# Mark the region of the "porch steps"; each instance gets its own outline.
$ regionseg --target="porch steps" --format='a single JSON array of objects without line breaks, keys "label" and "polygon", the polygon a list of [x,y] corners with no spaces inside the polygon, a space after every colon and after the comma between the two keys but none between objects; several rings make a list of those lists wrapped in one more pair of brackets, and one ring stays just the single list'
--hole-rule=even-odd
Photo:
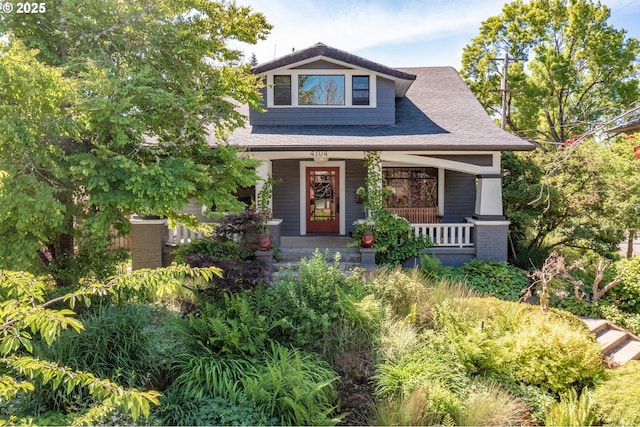
[{"label": "porch steps", "polygon": [[338,268],[343,271],[351,271],[360,266],[361,256],[357,248],[294,248],[280,247],[278,255],[278,261],[273,263],[273,271],[276,272],[286,270],[297,271],[299,262],[303,259],[310,259],[314,257],[317,251],[323,255],[329,265],[333,265],[337,253],[340,253]]},{"label": "porch steps", "polygon": [[595,335],[597,340],[601,346],[601,350],[606,362],[609,367],[615,367],[625,363],[631,360],[640,360],[640,338],[606,320],[583,317],[579,317]]}]

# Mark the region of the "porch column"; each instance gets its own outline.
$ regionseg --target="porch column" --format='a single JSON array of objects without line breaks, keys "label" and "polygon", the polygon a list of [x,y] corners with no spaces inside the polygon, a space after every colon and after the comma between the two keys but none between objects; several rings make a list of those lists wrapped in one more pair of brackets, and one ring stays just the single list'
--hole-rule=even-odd
[{"label": "porch column", "polygon": [[498,262],[507,261],[508,255],[508,231],[509,221],[506,221],[503,214],[502,197],[501,174],[485,174],[477,176],[476,203],[474,217],[470,220],[474,225],[473,232],[474,244],[476,251],[476,258],[485,261],[496,261]]},{"label": "porch column", "polygon": [[[264,186],[265,181],[271,176],[272,172],[272,160],[264,160],[256,167],[256,172],[260,180],[255,184],[255,192],[254,199],[257,204],[258,199],[258,195]],[[269,209],[273,209],[273,200],[269,199]]]},{"label": "porch column", "polygon": [[485,220],[504,220],[503,212],[502,199],[501,174],[486,174],[477,176],[476,200],[474,218]]}]

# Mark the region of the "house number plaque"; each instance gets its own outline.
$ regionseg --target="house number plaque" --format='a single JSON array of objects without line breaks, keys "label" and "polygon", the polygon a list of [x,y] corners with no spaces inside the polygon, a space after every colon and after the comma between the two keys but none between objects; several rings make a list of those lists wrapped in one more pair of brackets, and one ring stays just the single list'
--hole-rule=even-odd
[{"label": "house number plaque", "polygon": [[326,151],[311,151],[310,154],[311,157],[318,158],[324,158],[328,157],[328,152]]}]

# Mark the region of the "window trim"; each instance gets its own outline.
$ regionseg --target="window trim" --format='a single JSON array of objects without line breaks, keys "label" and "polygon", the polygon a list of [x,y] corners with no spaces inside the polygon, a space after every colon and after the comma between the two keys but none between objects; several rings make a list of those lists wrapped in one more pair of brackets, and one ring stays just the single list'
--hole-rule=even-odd
[{"label": "window trim", "polygon": [[[266,76],[266,88],[267,108],[307,108],[336,109],[347,108],[364,109],[377,107],[376,86],[376,75],[371,73],[363,72],[363,70],[351,69],[310,69],[305,69],[279,70]],[[298,102],[298,95],[297,84],[299,75],[341,75],[345,77],[345,105],[300,105]],[[291,105],[278,105],[274,104],[274,75],[282,76],[287,75],[291,76]],[[352,84],[353,81],[352,76],[369,76],[369,105],[353,105],[352,102],[353,89]]]}]

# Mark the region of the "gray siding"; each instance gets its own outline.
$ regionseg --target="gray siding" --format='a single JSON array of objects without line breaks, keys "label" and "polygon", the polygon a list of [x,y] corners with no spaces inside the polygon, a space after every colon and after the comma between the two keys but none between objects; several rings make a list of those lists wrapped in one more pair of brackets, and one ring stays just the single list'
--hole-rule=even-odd
[{"label": "gray siding", "polygon": [[[377,125],[395,125],[395,90],[393,81],[377,77],[377,108],[333,108],[329,107],[323,108],[308,107],[294,108],[273,108],[262,113],[251,109],[249,114],[251,126],[280,126],[313,125],[321,126],[328,125],[352,125],[356,126]],[[262,90],[263,101],[262,108],[266,110],[266,89]]]},{"label": "gray siding", "polygon": [[475,210],[476,187],[474,175],[466,174],[454,171],[447,170],[445,173],[445,186],[443,222],[448,223],[453,223],[466,222],[465,218],[473,215]]},{"label": "gray siding", "polygon": [[366,171],[361,160],[346,160],[346,167],[345,180],[346,194],[342,198],[346,216],[346,235],[354,231],[353,221],[364,218],[364,214],[362,204],[356,203],[356,191],[359,187],[364,186]]},{"label": "gray siding", "polygon": [[273,186],[273,213],[274,218],[284,219],[281,226],[281,236],[296,236],[300,235],[300,189],[299,160],[274,160],[272,164],[272,174],[273,178],[281,182]]}]

